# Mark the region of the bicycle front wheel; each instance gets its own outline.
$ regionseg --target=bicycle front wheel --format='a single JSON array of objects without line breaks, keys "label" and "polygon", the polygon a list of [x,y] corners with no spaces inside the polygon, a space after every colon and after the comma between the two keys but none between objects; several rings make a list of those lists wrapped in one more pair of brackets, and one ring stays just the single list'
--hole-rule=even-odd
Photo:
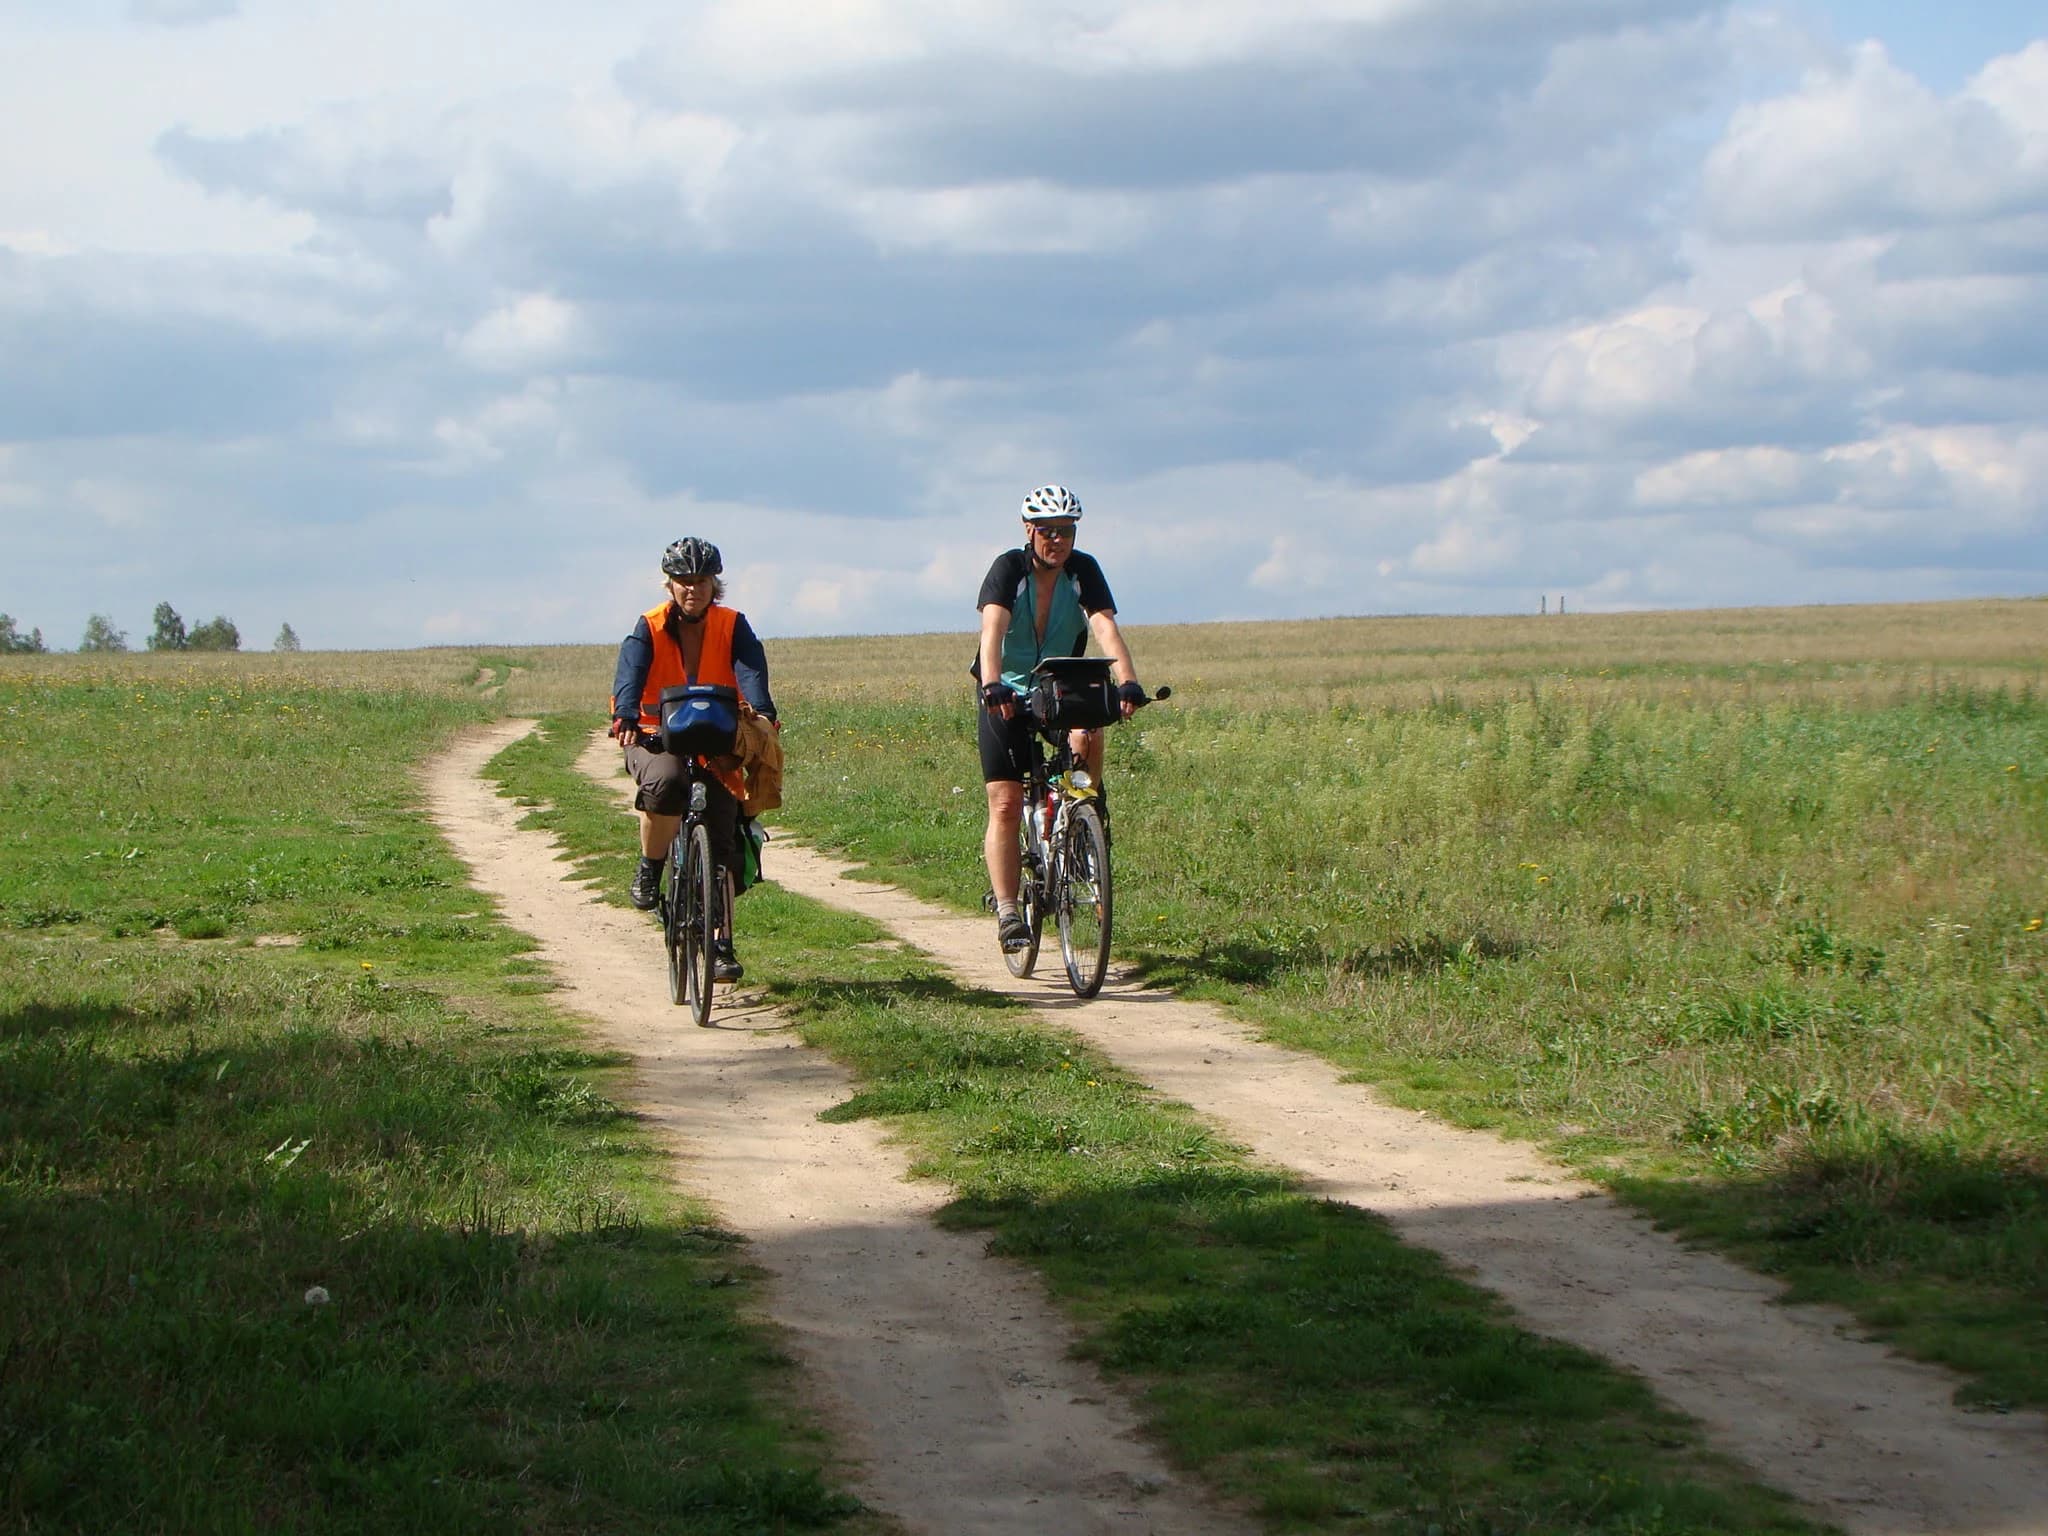
[{"label": "bicycle front wheel", "polygon": [[684,836],[680,832],[670,845],[660,904],[669,995],[672,1003],[681,1007],[688,1001],[687,969],[683,941],[685,925],[684,874],[686,849]]},{"label": "bicycle front wheel", "polygon": [[1063,957],[1071,987],[1079,998],[1095,996],[1106,974],[1112,930],[1112,880],[1108,844],[1098,810],[1091,804],[1073,806],[1060,852],[1055,861],[1055,903]]},{"label": "bicycle front wheel", "polygon": [[708,1025],[711,1008],[714,957],[713,938],[718,915],[714,881],[716,874],[711,857],[708,830],[699,824],[686,828],[680,885],[682,913],[680,951],[686,999],[696,1025]]},{"label": "bicycle front wheel", "polygon": [[1038,855],[1030,845],[1029,835],[1025,832],[1020,867],[1019,912],[1029,932],[1029,943],[1023,950],[1003,951],[1006,966],[1014,977],[1027,978],[1032,975],[1039,953],[1046,915],[1045,882]]}]

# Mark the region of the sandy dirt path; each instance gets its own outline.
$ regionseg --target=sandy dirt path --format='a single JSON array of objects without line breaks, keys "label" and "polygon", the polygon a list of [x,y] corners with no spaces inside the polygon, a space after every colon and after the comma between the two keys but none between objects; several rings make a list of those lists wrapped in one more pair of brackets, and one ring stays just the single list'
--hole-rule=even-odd
[{"label": "sandy dirt path", "polygon": [[[522,812],[479,778],[484,762],[531,726],[515,720],[465,738],[426,771],[430,814],[509,923],[534,937],[560,985],[557,1001],[588,1020],[593,1036],[635,1057],[638,1105],[677,1149],[679,1180],[750,1238],[749,1257],[768,1272],[767,1300],[847,1461],[854,1488],[870,1505],[925,1535],[1224,1536],[1257,1528],[1210,1505],[1138,1435],[1134,1415],[1091,1369],[1069,1357],[1074,1335],[1027,1270],[985,1254],[981,1236],[940,1231],[930,1219],[948,1192],[906,1177],[906,1156],[872,1123],[820,1124],[818,1114],[848,1097],[850,1080],[822,1054],[802,1047],[782,1019],[737,989],[700,1031],[666,997],[660,932],[646,916],[599,904],[568,880],[551,839],[516,828]],[[596,759],[598,773],[616,783],[614,748]]]},{"label": "sandy dirt path", "polygon": [[1024,999],[1267,1160],[1307,1175],[1317,1193],[1384,1215],[1406,1239],[1436,1251],[1509,1303],[1532,1330],[1580,1345],[1640,1372],[1667,1401],[1701,1421],[1716,1444],[1844,1529],[1862,1536],[2035,1536],[2048,1531],[2048,1421],[2035,1414],[1966,1414],[1951,1406],[1957,1378],[1859,1338],[1852,1318],[1829,1308],[1781,1305],[1781,1286],[1720,1258],[1687,1249],[1524,1145],[1454,1128],[1384,1102],[1319,1059],[1264,1043],[1220,1011],[1112,977],[1096,1000],[1079,1004],[1066,988],[1052,932],[1033,980],[1015,981],[1001,962],[990,919],[955,915],[886,886],[854,881],[839,863],[787,842],[771,843],[763,873],[792,892],[868,916],[939,961],[963,982]]}]

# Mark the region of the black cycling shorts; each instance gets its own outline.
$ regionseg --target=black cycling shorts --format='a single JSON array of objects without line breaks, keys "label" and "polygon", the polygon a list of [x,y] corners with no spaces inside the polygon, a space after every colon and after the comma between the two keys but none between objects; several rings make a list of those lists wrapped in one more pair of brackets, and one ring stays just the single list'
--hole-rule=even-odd
[{"label": "black cycling shorts", "polygon": [[1019,700],[1019,706],[1010,720],[1006,721],[988,709],[980,707],[977,696],[978,742],[984,782],[1023,782],[1030,759],[1032,729]]}]

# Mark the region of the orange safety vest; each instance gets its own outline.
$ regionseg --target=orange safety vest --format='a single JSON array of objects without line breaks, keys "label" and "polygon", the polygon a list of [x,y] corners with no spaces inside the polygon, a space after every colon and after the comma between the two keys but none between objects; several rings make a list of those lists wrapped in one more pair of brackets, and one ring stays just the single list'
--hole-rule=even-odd
[{"label": "orange safety vest", "polygon": [[[660,729],[658,705],[662,690],[687,683],[720,684],[737,689],[738,682],[733,662],[733,638],[738,612],[715,602],[708,608],[702,623],[702,644],[696,676],[688,676],[681,647],[667,623],[671,605],[666,601],[644,614],[652,641],[652,658],[640,702],[641,729],[652,734]],[[746,782],[738,768],[724,769],[698,758],[736,798],[745,798]]]}]

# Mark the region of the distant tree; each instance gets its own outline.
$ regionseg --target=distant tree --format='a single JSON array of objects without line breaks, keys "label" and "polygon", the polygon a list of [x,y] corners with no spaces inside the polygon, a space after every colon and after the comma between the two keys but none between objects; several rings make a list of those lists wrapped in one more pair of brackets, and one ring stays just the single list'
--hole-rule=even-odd
[{"label": "distant tree", "polygon": [[78,648],[80,652],[124,652],[129,649],[125,632],[116,628],[109,616],[93,613],[88,619]]},{"label": "distant tree", "polygon": [[188,649],[206,651],[238,651],[240,643],[239,632],[233,622],[224,616],[217,615],[212,619],[194,627],[186,639]]},{"label": "distant tree", "polygon": [[24,635],[19,632],[16,621],[9,615],[0,612],[0,654],[20,654],[43,653],[46,647],[39,627]]},{"label": "distant tree", "polygon": [[147,648],[152,651],[173,651],[187,649],[188,639],[184,622],[169,602],[165,601],[157,604],[153,617],[153,631],[147,642]]},{"label": "distant tree", "polygon": [[282,625],[273,645],[273,651],[278,652],[297,652],[301,650],[301,642],[291,625],[287,622]]}]

